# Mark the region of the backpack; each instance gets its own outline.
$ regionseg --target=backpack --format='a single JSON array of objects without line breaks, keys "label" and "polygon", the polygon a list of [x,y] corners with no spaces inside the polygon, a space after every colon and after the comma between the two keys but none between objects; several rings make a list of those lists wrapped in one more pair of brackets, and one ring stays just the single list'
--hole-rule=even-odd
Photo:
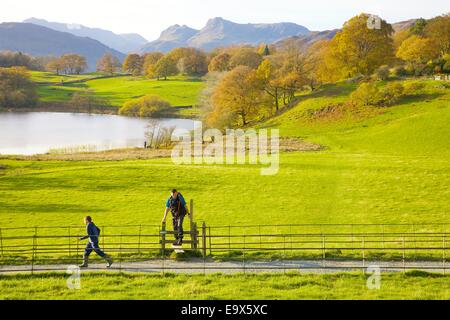
[{"label": "backpack", "polygon": [[181,196],[183,195],[179,194],[178,194],[176,199],[178,203],[176,209],[172,202],[172,201],[176,200],[171,197],[170,200],[170,209],[173,215],[177,217],[186,215],[186,210],[184,206],[182,205],[180,197]]}]

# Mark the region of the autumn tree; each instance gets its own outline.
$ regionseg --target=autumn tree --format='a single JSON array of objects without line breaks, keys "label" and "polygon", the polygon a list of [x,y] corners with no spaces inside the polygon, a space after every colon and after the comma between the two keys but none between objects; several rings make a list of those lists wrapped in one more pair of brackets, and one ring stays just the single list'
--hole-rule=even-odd
[{"label": "autumn tree", "polygon": [[279,65],[277,65],[273,62],[268,59],[264,59],[262,63],[259,66],[256,72],[257,76],[261,81],[262,86],[265,91],[273,100],[272,104],[274,105],[276,111],[280,110],[279,109],[280,96],[282,95],[283,88],[283,84],[282,79],[280,79]]},{"label": "autumn tree", "polygon": [[136,54],[130,54],[126,56],[126,57],[123,64],[123,71],[132,74],[133,76],[137,76],[142,74],[144,61],[142,57],[140,55]]},{"label": "autumn tree", "polygon": [[118,58],[109,53],[105,53],[97,63],[97,71],[108,73],[112,75],[121,68],[121,64]]},{"label": "autumn tree", "polygon": [[403,41],[397,52],[397,56],[411,65],[415,69],[425,64],[429,61],[439,56],[439,49],[433,45],[434,43],[431,39],[425,38],[418,36],[414,35]]},{"label": "autumn tree", "polygon": [[106,99],[102,97],[95,95],[95,93],[90,90],[87,90],[74,93],[70,101],[70,104],[77,109],[82,111],[86,111],[89,113],[93,112],[97,108],[102,108],[110,106],[110,102]]},{"label": "autumn tree", "polygon": [[375,27],[369,27],[368,23],[370,16],[367,14],[361,14],[351,19],[345,23],[343,29],[337,33],[335,37],[331,41],[327,58],[330,63],[335,65],[334,71],[338,73],[338,78],[346,78],[358,75],[370,75],[381,65],[389,64],[394,56],[393,53],[393,40],[391,36],[393,33],[393,27],[385,21],[381,19],[379,28]]},{"label": "autumn tree", "polygon": [[43,70],[46,63],[42,63],[43,59],[19,52],[5,51],[0,51],[0,67],[17,67],[21,66],[25,67],[30,70]]},{"label": "autumn tree", "polygon": [[149,117],[153,116],[158,112],[169,109],[171,106],[171,104],[157,96],[147,95],[142,97],[125,102],[123,106],[119,110],[119,114],[123,115],[145,117]]},{"label": "autumn tree", "polygon": [[176,61],[169,55],[167,55],[163,57],[156,63],[155,68],[155,74],[159,81],[160,78],[164,78],[164,80],[167,80],[167,77],[178,74],[178,69],[176,63]]},{"label": "autumn tree", "polygon": [[220,72],[229,71],[230,67],[230,61],[231,57],[229,53],[224,52],[217,55],[213,58],[211,60],[208,67],[209,72],[216,72],[214,71]]},{"label": "autumn tree", "polygon": [[208,69],[207,58],[205,53],[197,49],[193,48],[186,48],[183,53],[183,54],[177,61],[177,67],[180,73],[188,75],[203,75],[207,73]]},{"label": "autumn tree", "polygon": [[424,28],[424,32],[425,36],[431,40],[435,46],[439,49],[440,57],[444,57],[445,55],[450,53],[450,16],[446,15],[447,16],[440,16],[432,19],[428,21],[428,22]]},{"label": "autumn tree", "polygon": [[24,67],[13,67],[9,68],[0,68],[0,108],[29,107],[36,105],[37,101],[37,96],[34,83],[31,79],[31,76]]},{"label": "autumn tree", "polygon": [[267,105],[268,101],[267,96],[261,86],[255,70],[246,66],[238,66],[233,70],[226,74],[214,91],[212,98],[214,108],[208,117],[210,126],[220,123],[224,126],[223,118],[226,117],[227,121],[227,125],[234,127],[247,125],[250,121],[256,119],[264,114],[264,109]]},{"label": "autumn tree", "polygon": [[77,54],[65,54],[60,57],[62,65],[63,65],[64,71],[67,74],[79,74],[83,72],[87,69],[87,64],[86,59],[84,56]]},{"label": "autumn tree", "polygon": [[309,71],[310,84],[313,90],[319,84],[332,81],[336,79],[336,69],[335,62],[333,58],[329,56],[329,49],[331,41],[329,40],[321,40],[312,44],[307,50],[307,55],[310,61],[312,67]]},{"label": "autumn tree", "polygon": [[164,54],[160,52],[151,52],[153,53],[149,53],[145,54],[144,58],[144,62],[143,69],[146,76],[151,79],[156,77],[156,65],[161,58],[164,57]]},{"label": "autumn tree", "polygon": [[252,48],[248,48],[244,47],[236,51],[232,56],[229,64],[231,69],[235,68],[239,66],[246,66],[252,69],[256,69],[262,61],[262,57]]},{"label": "autumn tree", "polygon": [[56,73],[58,76],[64,70],[64,66],[63,61],[59,58],[53,58],[55,59],[51,59],[46,65],[46,70],[52,72]]}]

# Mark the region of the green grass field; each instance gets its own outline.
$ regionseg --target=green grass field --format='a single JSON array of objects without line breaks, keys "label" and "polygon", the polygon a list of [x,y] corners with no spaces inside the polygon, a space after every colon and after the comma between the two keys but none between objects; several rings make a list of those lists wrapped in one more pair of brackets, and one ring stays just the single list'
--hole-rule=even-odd
[{"label": "green grass field", "polygon": [[131,274],[84,274],[81,278],[81,290],[70,290],[67,286],[68,275],[55,273],[30,275],[0,275],[0,299],[98,299],[102,300],[117,299],[133,299],[137,300],[148,299],[176,300],[197,299],[235,299],[252,300],[275,299],[297,300],[308,299],[420,299],[449,300],[450,296],[449,276],[411,271],[405,274],[382,274],[380,289],[368,289],[367,284],[368,277],[360,273],[319,275],[314,275],[290,273],[285,274],[231,275],[216,274],[212,275],[179,275],[167,274],[163,276],[159,275]]},{"label": "green grass field", "polygon": [[[91,214],[98,225],[159,224],[169,190],[175,186],[188,198],[194,198],[196,221],[205,221],[210,225],[325,223],[413,223],[419,226],[428,223],[448,223],[450,208],[450,129],[450,93],[448,84],[436,81],[422,81],[426,87],[415,95],[402,98],[397,105],[387,108],[365,108],[357,110],[322,111],[327,107],[346,101],[355,88],[353,84],[326,85],[320,91],[300,97],[299,105],[259,126],[280,128],[282,135],[299,137],[325,145],[324,151],[282,153],[278,176],[260,176],[260,166],[192,165],[175,166],[170,159],[111,161],[49,161],[0,159],[0,227],[80,225],[82,216]],[[365,292],[361,275],[316,276],[307,279],[305,285],[299,285],[303,278],[299,276],[255,276],[254,281],[268,285],[254,294],[262,298],[413,298],[448,298],[447,278],[409,277],[398,274],[386,276],[388,286],[386,290]],[[126,276],[126,281],[117,276],[94,275],[86,279],[105,282],[106,292],[96,291],[96,298],[150,298],[178,298],[177,289],[166,286],[167,280],[140,275]],[[89,298],[89,289],[75,293],[62,290],[65,282],[62,276],[51,275],[41,278],[4,278],[0,283],[3,298],[30,297],[30,290],[37,297]],[[192,288],[192,298],[253,298],[250,279],[235,276],[212,282],[203,276],[189,278],[181,276],[187,288]],[[171,94],[174,87],[172,82],[136,81],[125,78],[88,81],[84,83],[96,92],[120,101],[155,86],[154,90]],[[188,87],[201,86],[200,82],[188,82]],[[50,286],[54,293],[47,295],[45,289]],[[107,91],[107,86],[116,88],[116,93]],[[180,86],[186,85],[186,81],[179,81]]]},{"label": "green grass field", "polygon": [[271,121],[267,125],[280,127],[283,135],[296,135],[325,145],[328,149],[320,152],[281,154],[279,174],[274,176],[260,176],[260,166],[216,166],[190,165],[174,166],[170,159],[137,160],[133,161],[30,161],[0,160],[5,169],[0,170],[0,204],[1,226],[44,225],[70,225],[79,223],[80,216],[87,212],[92,213],[100,224],[159,223],[168,190],[175,185],[188,197],[196,200],[196,220],[206,220],[209,224],[308,223],[448,223],[450,187],[450,156],[448,146],[450,132],[446,125],[450,121],[449,90],[437,82],[428,82],[428,90],[433,90],[435,97],[420,101],[405,101],[378,114],[355,120],[350,119],[311,123],[301,116],[306,107],[325,105],[334,99],[343,99],[350,91],[334,87],[325,89],[324,95],[305,100],[296,107]]},{"label": "green grass field", "polygon": [[[55,82],[55,85],[39,85],[37,89],[40,100],[46,102],[54,102],[69,101],[75,92],[90,90],[95,94],[108,100],[114,106],[120,107],[126,101],[140,97],[144,95],[156,95],[169,102],[174,106],[194,106],[198,104],[198,96],[203,87],[203,83],[200,79],[183,77],[173,77],[165,81],[150,80],[143,77],[125,77],[123,76],[111,78],[89,80],[77,83],[68,83],[63,86],[60,85],[61,78],[52,74],[44,73],[34,73],[32,78],[36,81]],[[99,75],[97,74],[73,76],[76,80],[88,79]],[[70,81],[71,77],[64,77],[64,81]]]},{"label": "green grass field", "polygon": [[98,73],[91,73],[76,75],[68,75],[62,74],[58,75],[54,73],[50,72],[34,71],[29,71],[31,75],[31,80],[38,83],[50,83],[59,84],[63,81],[64,82],[78,81],[82,80],[86,80],[98,77],[104,76],[104,74]]}]

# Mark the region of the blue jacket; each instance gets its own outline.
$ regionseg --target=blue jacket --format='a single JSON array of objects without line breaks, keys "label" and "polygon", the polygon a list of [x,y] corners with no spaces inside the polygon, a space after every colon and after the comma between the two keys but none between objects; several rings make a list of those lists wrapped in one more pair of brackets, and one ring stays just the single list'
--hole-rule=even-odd
[{"label": "blue jacket", "polygon": [[89,242],[93,243],[97,243],[99,241],[100,229],[92,222],[91,222],[87,224],[86,229],[87,235],[81,238],[82,240],[87,239],[89,238]]},{"label": "blue jacket", "polygon": [[[181,202],[181,206],[185,207],[186,206],[186,202],[183,196],[179,193],[177,199],[174,199],[174,200],[177,206],[178,204],[178,198]],[[166,202],[166,208],[170,208],[171,201],[172,197],[169,197],[167,201]]]}]

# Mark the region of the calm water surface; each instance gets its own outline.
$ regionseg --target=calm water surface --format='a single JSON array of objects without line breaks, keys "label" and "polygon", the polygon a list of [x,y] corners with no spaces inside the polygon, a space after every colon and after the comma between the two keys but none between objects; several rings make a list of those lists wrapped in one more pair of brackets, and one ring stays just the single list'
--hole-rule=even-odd
[{"label": "calm water surface", "polygon": [[[145,131],[149,120],[112,115],[81,114],[69,113],[37,112],[30,112],[26,113],[0,113],[0,154],[12,154],[29,155],[46,153],[52,150],[67,151],[71,150],[84,151],[97,151],[128,147],[143,147],[145,139]],[[175,134],[180,134],[192,130],[199,122],[186,119],[159,119],[160,127],[177,127]]]}]

